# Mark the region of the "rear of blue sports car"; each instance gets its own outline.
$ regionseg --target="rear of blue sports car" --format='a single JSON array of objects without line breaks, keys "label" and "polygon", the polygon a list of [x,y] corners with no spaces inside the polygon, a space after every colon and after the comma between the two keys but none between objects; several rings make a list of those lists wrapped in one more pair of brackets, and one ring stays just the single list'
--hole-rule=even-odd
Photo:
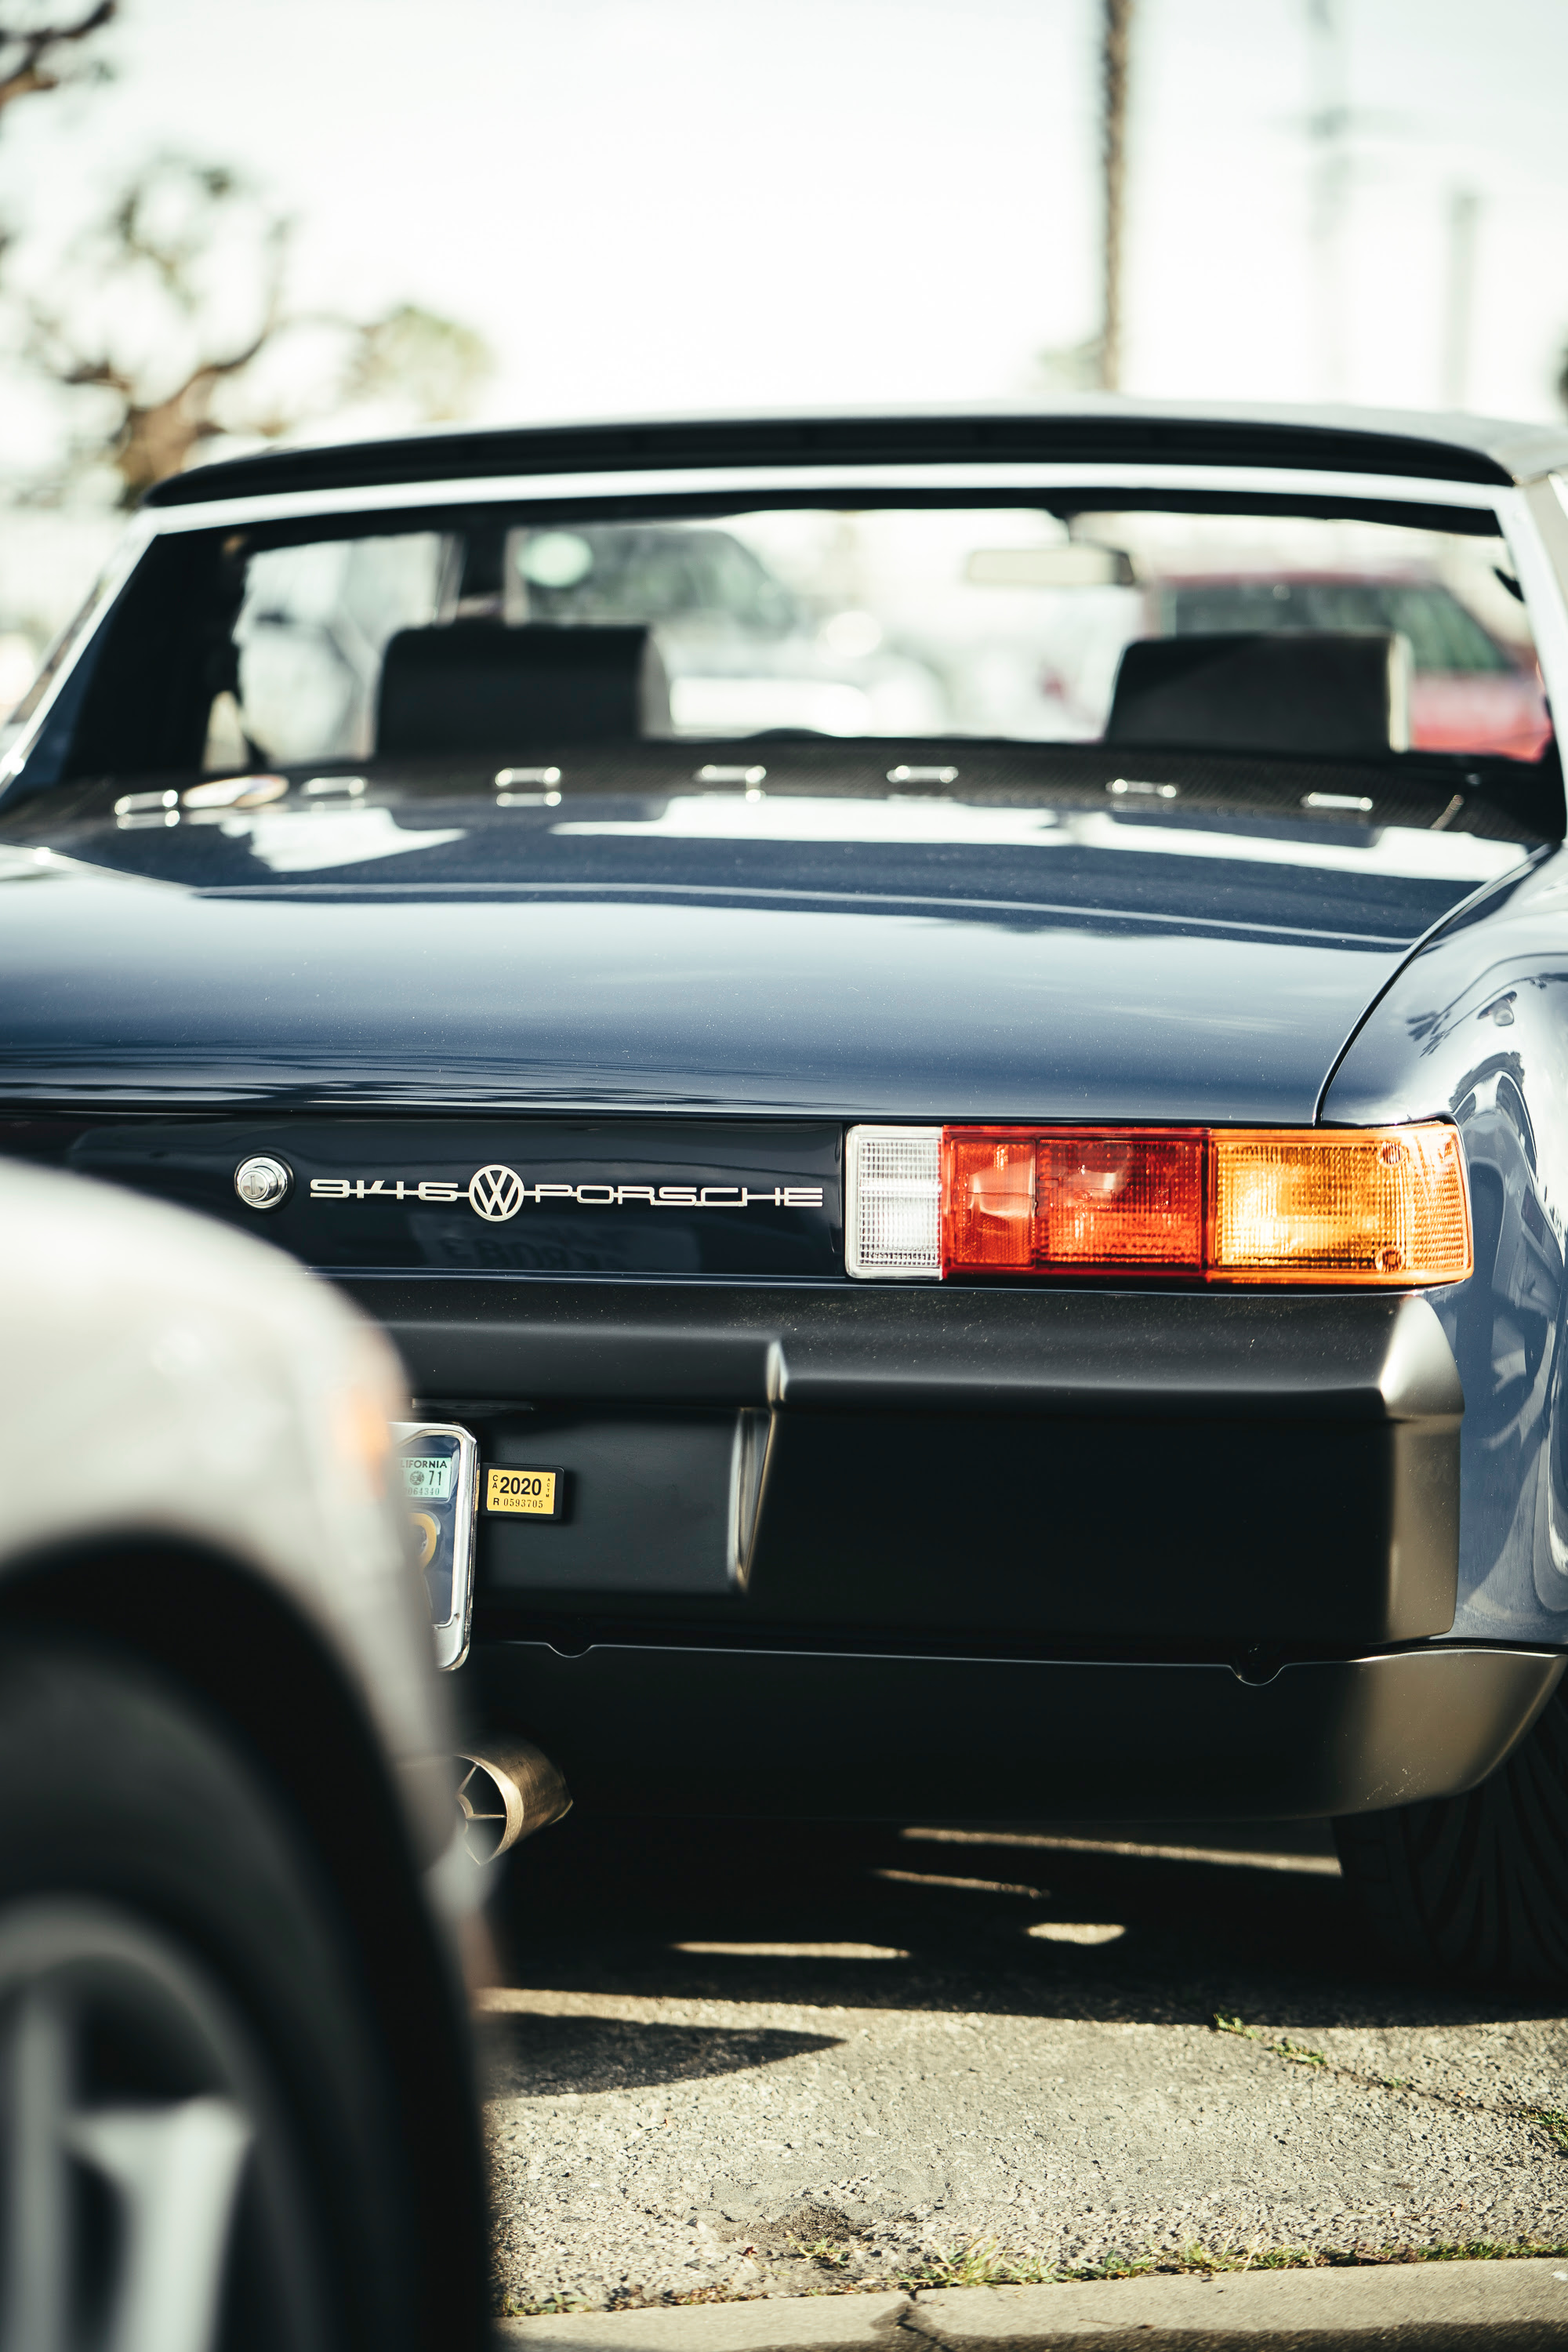
[{"label": "rear of blue sports car", "polygon": [[583,1803],[722,1814],[1442,1816],[1540,1750],[1568,1639],[1568,1487],[1559,1402],[1568,1073],[1558,950],[1563,786],[1544,698],[1568,647],[1559,573],[1568,525],[1544,437],[1323,419],[1160,413],[1097,412],[540,430],[237,461],[167,484],[24,713],[4,770],[0,1147],[180,1200],[266,1235],[365,1305],[396,1338],[419,1402],[404,1441],[412,1530],[441,1650],[494,1736],[542,1747]]}]

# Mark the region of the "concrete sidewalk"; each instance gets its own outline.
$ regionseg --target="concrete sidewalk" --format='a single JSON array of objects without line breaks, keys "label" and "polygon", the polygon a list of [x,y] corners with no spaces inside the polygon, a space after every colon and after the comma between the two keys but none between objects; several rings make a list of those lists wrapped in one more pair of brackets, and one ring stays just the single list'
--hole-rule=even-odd
[{"label": "concrete sidewalk", "polygon": [[1054,2286],[949,2289],[905,2294],[838,2294],[532,2318],[499,2323],[498,2343],[535,2352],[1055,2352],[1055,2347],[1091,2343],[1102,2352],[1148,2352],[1148,2347],[1180,2347],[1180,2352],[1372,2352],[1372,2347],[1406,2345],[1415,2352],[1468,2352],[1468,2347],[1568,2347],[1568,2261],[1545,2259],[1141,2277],[1124,2281]]},{"label": "concrete sidewalk", "polygon": [[1561,1992],[1490,1996],[1360,1973],[1337,1866],[1319,1824],[1190,1824],[1170,1829],[1019,1828],[773,1823],[759,1832],[574,1816],[523,1848],[507,1918],[502,1975],[479,2016],[494,2160],[497,2286],[518,2307],[700,2307],[702,2294],[821,2301],[815,2289],[884,2292],[989,2243],[1003,2276],[1179,2261],[1189,2250],[1388,2253],[1479,2245],[1568,2247],[1568,2167],[1556,2124],[1568,2075],[1568,2022]]}]

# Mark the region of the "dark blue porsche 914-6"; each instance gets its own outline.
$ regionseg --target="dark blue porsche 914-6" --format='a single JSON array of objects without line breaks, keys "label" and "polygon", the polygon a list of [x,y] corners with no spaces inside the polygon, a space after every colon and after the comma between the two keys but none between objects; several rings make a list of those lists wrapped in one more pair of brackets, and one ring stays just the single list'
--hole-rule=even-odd
[{"label": "dark blue porsche 914-6", "polygon": [[1492,1975],[1568,1972],[1568,854],[1552,708],[1568,709],[1568,436],[1479,421],[1085,404],[1072,410],[721,419],[489,431],[235,459],[165,483],[20,713],[0,775],[0,1149],[177,1199],[271,1238],[369,1307],[402,1348],[425,1421],[407,1439],[410,1521],[441,1649],[494,1741],[533,1741],[598,1808],[930,1818],[1329,1815],[1372,1927],[1410,1957]]}]

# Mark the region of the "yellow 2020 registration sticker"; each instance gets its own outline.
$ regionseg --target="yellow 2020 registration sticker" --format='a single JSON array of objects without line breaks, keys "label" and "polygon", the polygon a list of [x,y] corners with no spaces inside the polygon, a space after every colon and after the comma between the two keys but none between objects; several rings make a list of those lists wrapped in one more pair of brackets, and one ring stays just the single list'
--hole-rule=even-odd
[{"label": "yellow 2020 registration sticker", "polygon": [[556,1470],[490,1468],[487,1469],[485,1501],[487,1512],[556,1518],[559,1515],[560,1474]]}]

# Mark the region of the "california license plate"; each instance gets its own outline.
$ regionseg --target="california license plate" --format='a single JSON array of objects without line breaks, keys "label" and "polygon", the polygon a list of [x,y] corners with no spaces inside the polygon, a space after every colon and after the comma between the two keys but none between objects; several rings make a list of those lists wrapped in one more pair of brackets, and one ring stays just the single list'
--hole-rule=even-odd
[{"label": "california license plate", "polygon": [[471,1432],[454,1423],[394,1423],[414,1560],[425,1576],[435,1634],[437,1664],[447,1670],[462,1663],[468,1649],[472,1602],[474,1521],[478,1486],[478,1444]]}]

